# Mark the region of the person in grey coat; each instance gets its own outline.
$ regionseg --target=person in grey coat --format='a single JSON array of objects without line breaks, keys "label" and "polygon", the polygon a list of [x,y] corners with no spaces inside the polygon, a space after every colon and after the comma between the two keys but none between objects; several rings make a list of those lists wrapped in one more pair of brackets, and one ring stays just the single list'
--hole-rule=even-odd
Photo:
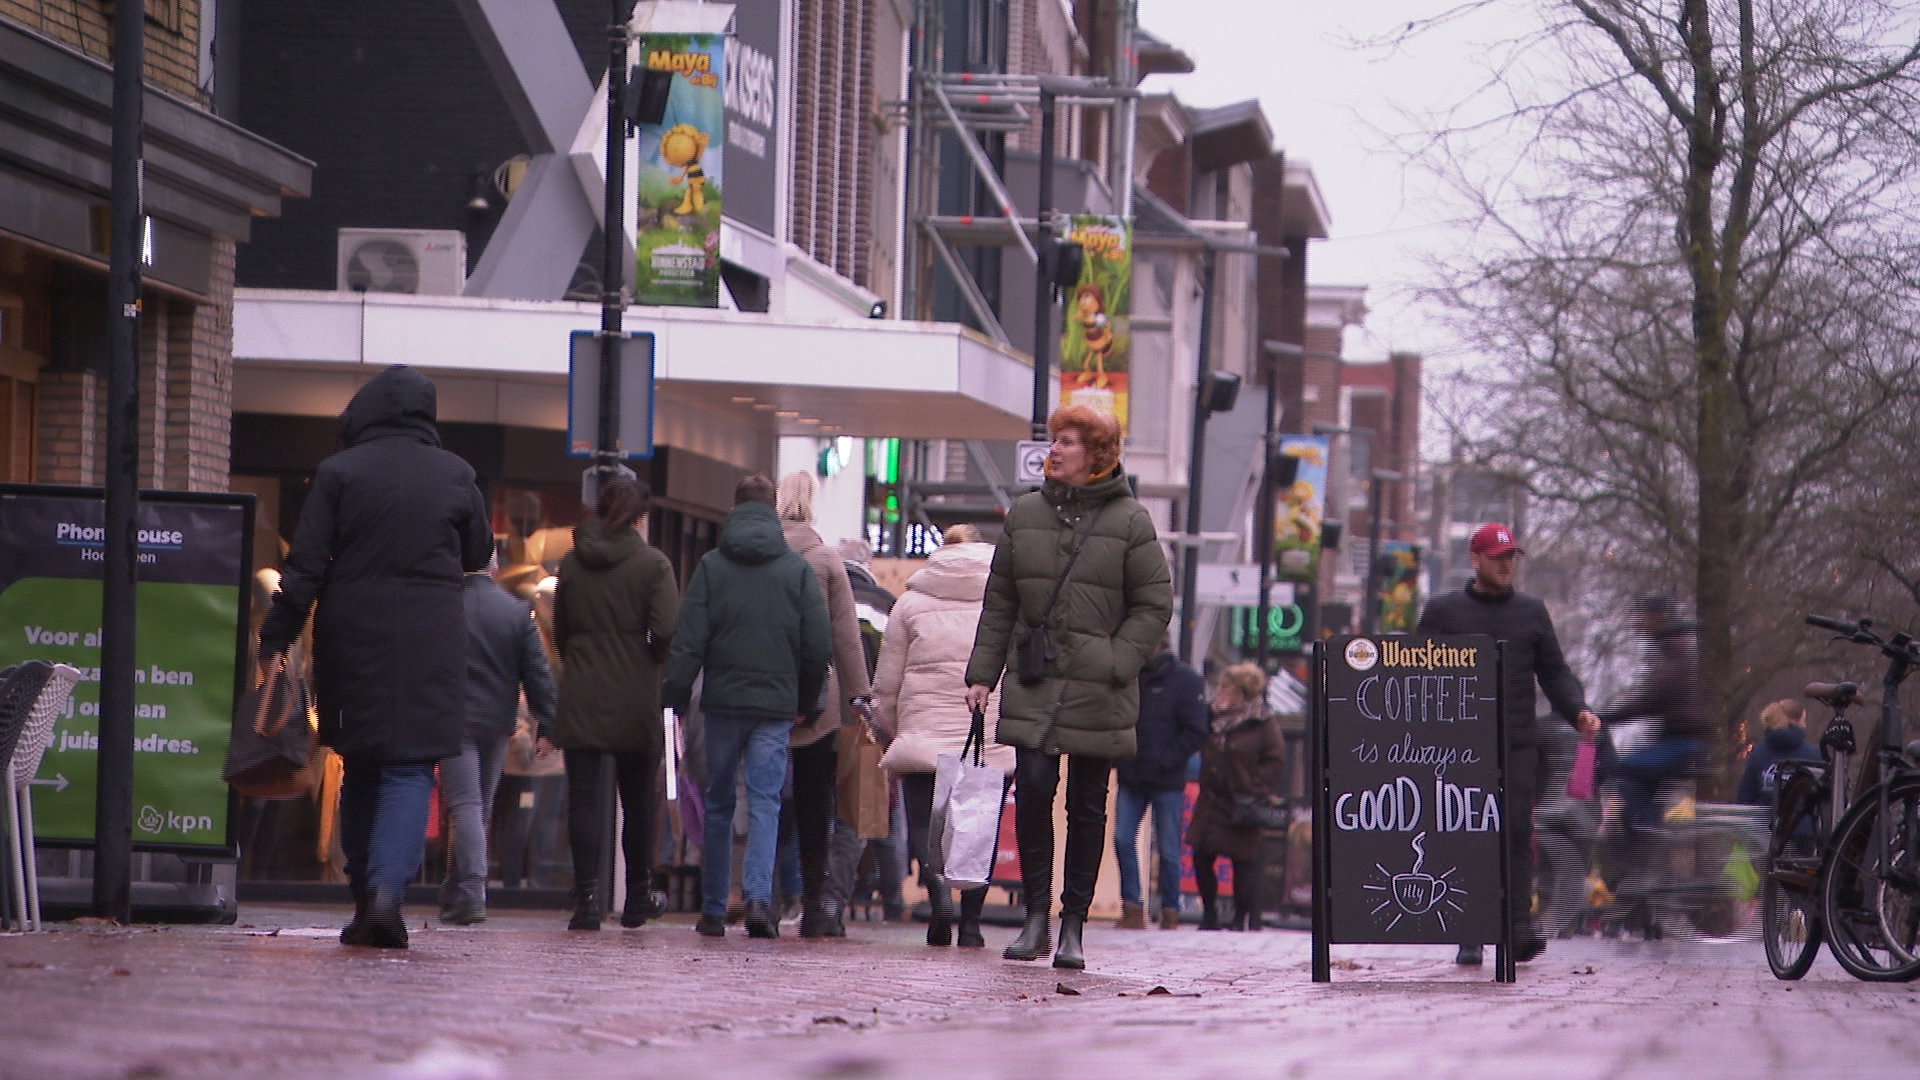
[{"label": "person in grey coat", "polygon": [[556,704],[556,688],[530,606],[495,583],[490,571],[466,574],[463,592],[467,630],[467,724],[459,754],[439,761],[440,780],[450,822],[449,867],[441,889],[441,923],[467,926],[485,920],[488,856],[485,835],[509,740],[515,730],[522,691],[536,723],[550,725]]}]

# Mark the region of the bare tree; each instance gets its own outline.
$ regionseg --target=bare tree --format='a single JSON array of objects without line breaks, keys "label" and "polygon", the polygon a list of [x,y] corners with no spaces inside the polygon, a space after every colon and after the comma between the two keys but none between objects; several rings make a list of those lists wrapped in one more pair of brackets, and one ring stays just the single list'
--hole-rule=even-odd
[{"label": "bare tree", "polygon": [[[1665,585],[1693,598],[1701,628],[1701,659],[1710,697],[1731,722],[1778,669],[1805,657],[1796,611],[1857,592],[1866,554],[1859,541],[1906,510],[1879,502],[1863,481],[1911,431],[1920,345],[1920,221],[1920,34],[1911,8],[1881,0],[1560,0],[1540,4],[1549,20],[1540,32],[1510,45],[1487,85],[1504,103],[1495,121],[1442,123],[1423,148],[1482,223],[1473,250],[1449,255],[1433,295],[1448,305],[1463,340],[1490,363],[1469,371],[1437,402],[1477,458],[1520,475],[1602,572],[1599,592]],[[1489,171],[1484,152],[1519,135],[1520,168]],[[1920,587],[1920,544],[1882,562]]]}]

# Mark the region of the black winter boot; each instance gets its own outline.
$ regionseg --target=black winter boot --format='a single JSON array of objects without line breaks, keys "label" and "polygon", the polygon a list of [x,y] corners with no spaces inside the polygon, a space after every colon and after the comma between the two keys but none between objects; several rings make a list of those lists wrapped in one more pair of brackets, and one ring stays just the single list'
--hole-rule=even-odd
[{"label": "black winter boot", "polygon": [[1052,966],[1058,969],[1080,970],[1086,967],[1082,950],[1082,932],[1086,915],[1062,915],[1059,945],[1053,956]]},{"label": "black winter boot", "polygon": [[408,933],[405,925],[402,907],[404,893],[400,890],[375,890],[368,901],[363,923],[364,944],[376,948],[405,949],[409,947]]},{"label": "black winter boot", "polygon": [[347,926],[342,929],[339,940],[342,945],[366,946],[370,944],[365,921],[368,899],[365,893],[357,888],[352,890],[355,903],[354,915]]},{"label": "black winter boot", "polygon": [[600,931],[603,918],[603,911],[597,898],[595,885],[590,882],[583,884],[576,884],[574,891],[575,909],[568,924],[568,929],[572,931]]},{"label": "black winter boot", "polygon": [[929,946],[946,947],[952,944],[953,907],[951,893],[944,877],[932,874],[928,890],[929,896],[930,914],[926,941]]},{"label": "black winter boot", "polygon": [[1049,914],[1045,899],[1030,897],[1027,917],[1021,933],[1003,952],[1003,959],[1030,961],[1049,955],[1052,945]]},{"label": "black winter boot", "polygon": [[1198,928],[1203,931],[1217,931],[1222,928],[1219,918],[1218,900],[1214,898],[1203,899],[1203,905],[1201,919]]},{"label": "black winter boot", "polygon": [[984,948],[985,942],[981,929],[981,917],[987,890],[983,887],[962,891],[956,944],[963,948]]}]

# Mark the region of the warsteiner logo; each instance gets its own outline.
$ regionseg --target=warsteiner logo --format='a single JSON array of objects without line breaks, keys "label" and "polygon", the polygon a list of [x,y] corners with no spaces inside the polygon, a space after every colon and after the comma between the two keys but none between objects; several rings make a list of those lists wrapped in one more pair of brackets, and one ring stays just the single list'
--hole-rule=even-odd
[{"label": "warsteiner logo", "polygon": [[169,811],[164,813],[150,804],[141,808],[137,823],[142,831],[156,835],[166,832],[182,832],[211,831],[214,827],[212,817],[204,815],[182,815]]},{"label": "warsteiner logo", "polygon": [[1371,669],[1380,660],[1380,652],[1373,642],[1365,638],[1354,638],[1345,646],[1344,657],[1350,669],[1356,671],[1365,671]]}]

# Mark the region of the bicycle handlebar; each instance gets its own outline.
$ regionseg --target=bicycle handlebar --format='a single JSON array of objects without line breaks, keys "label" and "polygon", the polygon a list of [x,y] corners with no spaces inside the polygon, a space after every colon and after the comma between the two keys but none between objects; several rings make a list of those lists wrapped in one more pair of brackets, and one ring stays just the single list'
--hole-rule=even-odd
[{"label": "bicycle handlebar", "polygon": [[1810,614],[1805,617],[1806,624],[1829,630],[1852,637],[1860,631],[1858,624],[1845,622],[1818,615]]}]

